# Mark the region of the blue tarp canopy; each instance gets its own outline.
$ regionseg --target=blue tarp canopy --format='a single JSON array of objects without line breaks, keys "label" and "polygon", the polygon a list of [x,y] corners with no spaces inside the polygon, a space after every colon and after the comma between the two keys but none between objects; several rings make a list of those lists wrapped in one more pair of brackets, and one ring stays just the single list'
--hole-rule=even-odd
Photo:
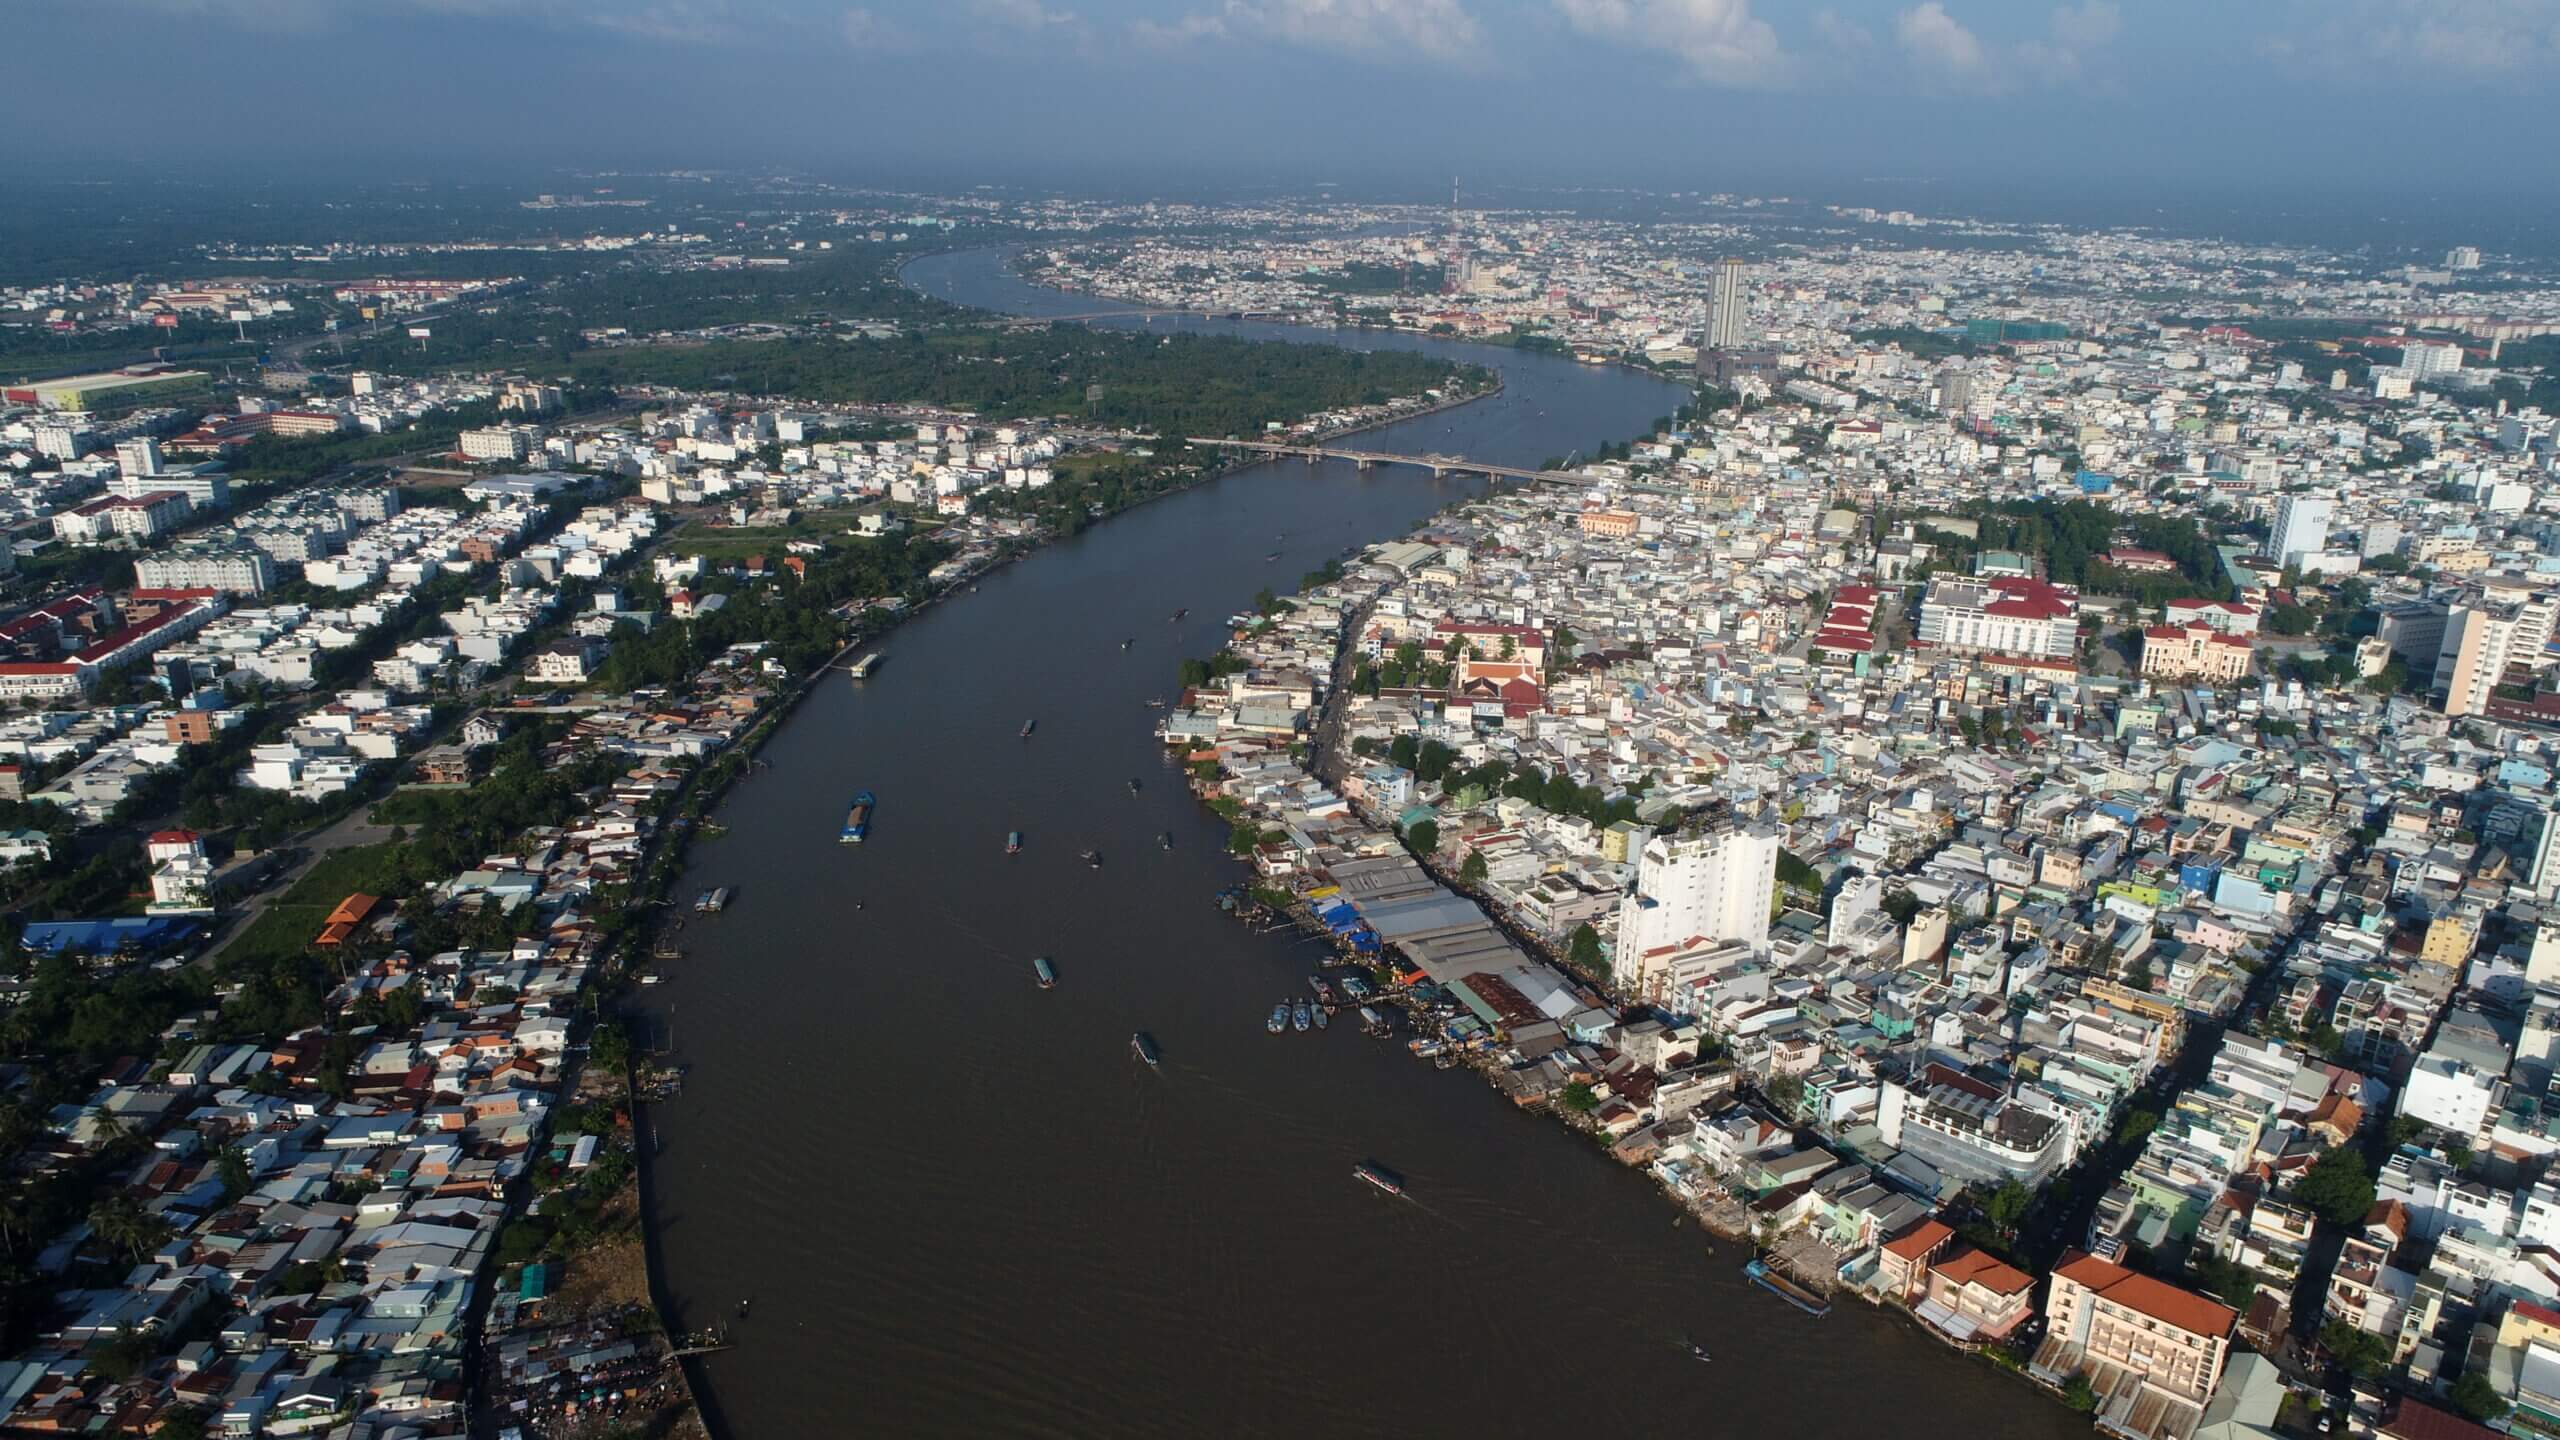
[{"label": "blue tarp canopy", "polygon": [[30,950],[52,955],[74,949],[91,954],[160,950],[182,943],[200,932],[204,923],[196,918],[160,916],[29,923],[22,936],[22,944]]}]

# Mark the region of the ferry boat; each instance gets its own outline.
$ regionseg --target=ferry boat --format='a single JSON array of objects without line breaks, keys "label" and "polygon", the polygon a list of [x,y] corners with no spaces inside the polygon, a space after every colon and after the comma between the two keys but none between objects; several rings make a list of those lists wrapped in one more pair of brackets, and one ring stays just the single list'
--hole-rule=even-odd
[{"label": "ferry boat", "polygon": [[1018,854],[1022,848],[1023,841],[1021,832],[1017,830],[1008,831],[1005,846],[1005,854]]},{"label": "ferry boat", "polygon": [[1274,1006],[1266,1022],[1267,1033],[1280,1034],[1287,1028],[1289,1021],[1289,1007],[1285,1001]]},{"label": "ferry boat", "polygon": [[1031,737],[1036,727],[1036,719],[1026,719],[1019,732],[1020,738],[1027,739]]},{"label": "ferry boat", "polygon": [[867,678],[881,658],[881,652],[873,652],[860,657],[846,667],[851,679],[858,681]]},{"label": "ferry boat", "polygon": [[1357,1178],[1390,1195],[1402,1195],[1404,1188],[1401,1179],[1382,1167],[1365,1162],[1355,1166],[1354,1173]]},{"label": "ferry boat", "polygon": [[1302,1000],[1295,1003],[1292,1016],[1292,1023],[1295,1030],[1303,1033],[1311,1028],[1310,1005]]},{"label": "ferry boat", "polygon": [[1754,1283],[1786,1300],[1800,1310],[1816,1318],[1827,1315],[1831,1307],[1826,1299],[1755,1257],[1745,1267],[1745,1275]]},{"label": "ferry boat", "polygon": [[1044,989],[1054,988],[1058,980],[1053,964],[1048,957],[1035,957],[1034,968],[1039,986]]},{"label": "ferry boat", "polygon": [[859,844],[866,840],[871,814],[876,801],[873,793],[865,790],[854,797],[840,834],[840,843]]},{"label": "ferry boat", "polygon": [[1151,1035],[1144,1031],[1132,1032],[1131,1048],[1134,1055],[1150,1067],[1160,1066],[1160,1052]]},{"label": "ferry boat", "polygon": [[723,910],[731,897],[730,887],[720,886],[705,890],[698,898],[695,907],[697,913],[718,914]]}]

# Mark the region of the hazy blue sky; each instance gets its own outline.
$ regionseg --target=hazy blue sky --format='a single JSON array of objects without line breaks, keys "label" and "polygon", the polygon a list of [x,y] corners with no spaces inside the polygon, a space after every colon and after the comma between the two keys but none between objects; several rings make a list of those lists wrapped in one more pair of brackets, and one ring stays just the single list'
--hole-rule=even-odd
[{"label": "hazy blue sky", "polygon": [[2560,69],[2560,0],[1916,0],[1020,0],[98,0],[0,0],[18,57],[0,104],[18,164],[115,158],[223,167],[380,162],[386,173],[577,164],[803,165],[850,178],[1053,180],[1060,184],[1391,182],[1465,172],[1489,184],[1640,183],[1669,189],[1899,176],[1953,183],[2190,179],[2229,187],[2458,185],[2546,195],[2557,176],[2549,77]]}]

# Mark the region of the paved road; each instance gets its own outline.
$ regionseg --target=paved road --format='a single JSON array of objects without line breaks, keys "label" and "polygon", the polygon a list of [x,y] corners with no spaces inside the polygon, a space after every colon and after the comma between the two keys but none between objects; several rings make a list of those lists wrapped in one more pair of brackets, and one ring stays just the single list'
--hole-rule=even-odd
[{"label": "paved road", "polygon": [[209,967],[240,935],[251,927],[260,913],[313,869],[323,859],[337,851],[380,843],[389,839],[393,827],[373,823],[369,818],[370,802],[331,825],[288,842],[287,847],[300,850],[300,858],[274,876],[230,912],[231,927],[193,963]]}]

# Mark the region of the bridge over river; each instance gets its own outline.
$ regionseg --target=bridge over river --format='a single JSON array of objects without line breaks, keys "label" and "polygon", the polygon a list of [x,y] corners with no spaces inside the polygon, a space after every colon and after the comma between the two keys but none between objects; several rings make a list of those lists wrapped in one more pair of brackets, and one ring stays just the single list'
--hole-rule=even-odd
[{"label": "bridge over river", "polygon": [[1190,436],[1188,444],[1252,452],[1277,458],[1292,457],[1313,461],[1328,459],[1350,461],[1363,470],[1379,465],[1406,465],[1429,469],[1435,478],[1463,474],[1585,487],[1593,483],[1593,476],[1573,471],[1536,469],[1499,465],[1455,455],[1368,451],[1313,445]]}]

